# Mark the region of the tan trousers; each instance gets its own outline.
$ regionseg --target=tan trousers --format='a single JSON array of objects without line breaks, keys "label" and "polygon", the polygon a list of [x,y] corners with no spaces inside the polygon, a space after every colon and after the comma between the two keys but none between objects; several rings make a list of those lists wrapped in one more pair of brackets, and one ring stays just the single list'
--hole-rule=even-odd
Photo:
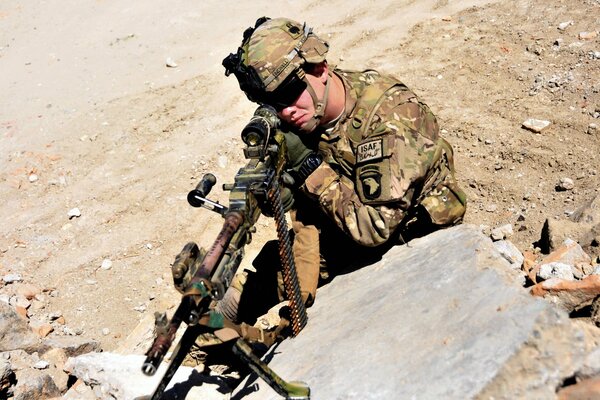
[{"label": "tan trousers", "polygon": [[293,249],[294,259],[300,286],[302,298],[306,305],[309,306],[313,304],[316,296],[316,292],[319,279],[320,258],[319,245],[319,230],[313,225],[306,225],[301,221],[296,218],[296,211],[291,211],[292,223],[292,227],[294,234]]}]

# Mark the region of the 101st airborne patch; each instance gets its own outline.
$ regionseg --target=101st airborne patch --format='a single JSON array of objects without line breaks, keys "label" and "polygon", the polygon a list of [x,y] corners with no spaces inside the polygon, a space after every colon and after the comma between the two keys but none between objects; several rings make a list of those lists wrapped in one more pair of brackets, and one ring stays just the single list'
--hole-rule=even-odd
[{"label": "101st airborne patch", "polygon": [[359,163],[367,161],[377,160],[383,158],[383,139],[378,139],[359,144],[357,147],[356,162]]},{"label": "101st airborne patch", "polygon": [[374,200],[378,199],[381,195],[382,191],[381,182],[382,175],[377,165],[368,165],[363,168],[360,173],[359,178],[361,185],[362,192],[364,196],[367,200]]}]

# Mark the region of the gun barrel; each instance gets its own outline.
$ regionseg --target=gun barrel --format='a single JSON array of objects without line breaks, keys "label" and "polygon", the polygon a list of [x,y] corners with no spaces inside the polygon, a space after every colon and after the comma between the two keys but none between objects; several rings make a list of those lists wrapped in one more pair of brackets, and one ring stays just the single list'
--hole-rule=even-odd
[{"label": "gun barrel", "polygon": [[142,372],[146,375],[151,376],[155,374],[159,366],[172,344],[178,329],[181,324],[187,316],[192,306],[192,299],[188,297],[184,297],[181,302],[168,325],[168,329],[163,332],[157,334],[152,345],[146,354],[146,358],[142,367]]}]

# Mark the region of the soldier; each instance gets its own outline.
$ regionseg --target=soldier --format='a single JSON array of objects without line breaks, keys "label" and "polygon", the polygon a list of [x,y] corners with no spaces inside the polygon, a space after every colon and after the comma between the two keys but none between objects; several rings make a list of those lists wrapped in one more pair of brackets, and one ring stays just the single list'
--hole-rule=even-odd
[{"label": "soldier", "polygon": [[[361,258],[363,264],[372,260],[393,245],[461,222],[466,208],[466,199],[454,176],[452,147],[439,134],[438,122],[432,112],[412,91],[394,77],[369,70],[358,72],[332,68],[327,62],[328,43],[317,36],[305,25],[286,18],[271,19],[264,17],[256,21],[256,27],[247,29],[237,53],[229,55],[223,62],[227,75],[235,74],[241,88],[252,102],[273,106],[279,114],[289,151],[287,169],[294,182],[283,194],[293,198],[292,216],[294,237],[293,249],[304,301],[310,306],[314,300],[319,280],[331,279],[331,267],[347,268]],[[239,318],[237,306],[243,277],[225,299],[235,305],[226,316],[234,320]],[[258,278],[253,285],[265,285]],[[254,311],[255,316],[266,310]]]}]

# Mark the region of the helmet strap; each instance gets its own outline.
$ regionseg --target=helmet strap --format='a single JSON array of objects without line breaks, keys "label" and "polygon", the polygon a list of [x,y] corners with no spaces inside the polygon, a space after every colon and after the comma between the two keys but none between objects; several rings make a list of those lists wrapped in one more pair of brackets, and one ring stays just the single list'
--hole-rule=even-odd
[{"label": "helmet strap", "polygon": [[319,100],[311,84],[304,75],[302,79],[308,84],[306,89],[310,95],[313,101],[315,112],[312,118],[306,123],[306,127],[303,129],[309,132],[315,129],[319,124],[324,114],[327,103],[330,83],[331,79],[331,74],[332,73],[328,72],[323,99]]}]

